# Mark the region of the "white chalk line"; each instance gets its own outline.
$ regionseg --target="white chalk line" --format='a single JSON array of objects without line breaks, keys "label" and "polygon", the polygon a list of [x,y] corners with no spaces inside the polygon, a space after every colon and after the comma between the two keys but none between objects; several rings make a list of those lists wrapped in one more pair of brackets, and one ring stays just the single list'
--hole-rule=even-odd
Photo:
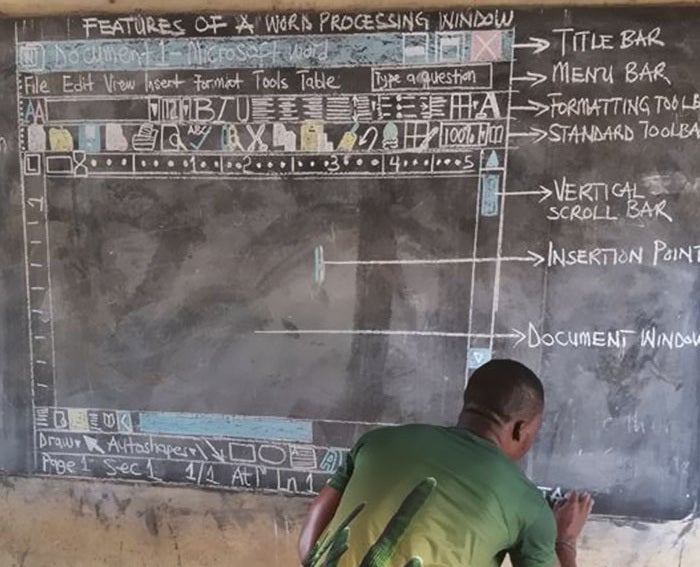
[{"label": "white chalk line", "polygon": [[[479,173],[441,172],[417,171],[413,172],[383,173],[379,172],[354,172],[350,174],[337,173],[317,174],[302,172],[295,174],[274,173],[268,174],[238,174],[226,175],[207,173],[199,174],[195,172],[191,173],[183,172],[171,175],[163,174],[152,174],[148,172],[121,172],[117,174],[100,173],[90,173],[86,176],[81,177],[72,175],[50,175],[50,179],[64,179],[71,178],[84,179],[88,178],[93,179],[161,179],[165,180],[186,179],[246,179],[260,181],[275,179],[313,180],[320,181],[340,178],[345,179],[380,179],[409,177],[414,178],[431,178],[435,177],[452,178],[478,177]],[[42,241],[33,241],[32,244],[42,244]]]},{"label": "white chalk line", "polygon": [[316,334],[337,335],[359,335],[392,336],[414,336],[427,337],[458,338],[462,339],[475,338],[491,339],[494,338],[520,338],[520,335],[513,333],[502,333],[498,334],[453,332],[433,331],[400,330],[360,329],[298,329],[294,330],[280,329],[274,330],[256,330],[253,334],[270,335],[312,335]]},{"label": "white chalk line", "polygon": [[[36,391],[37,387],[34,363],[34,352],[32,322],[32,303],[30,287],[29,261],[29,236],[27,224],[27,216],[26,193],[23,158],[23,153],[20,146],[18,153],[20,180],[20,187],[22,206],[24,256],[26,301],[27,305],[27,327],[29,347],[29,368],[31,385],[30,389],[32,417],[31,421],[33,438],[32,442],[34,450],[33,455],[34,472],[38,470],[38,461],[36,453],[37,446],[36,441],[36,425],[35,421],[36,409]],[[17,128],[20,135],[22,131],[21,104],[19,78],[16,82],[17,107]],[[19,69],[18,28],[18,23],[14,22],[15,64]]]},{"label": "white chalk line", "polygon": [[[475,221],[472,251],[472,257],[476,257],[478,246],[479,222],[480,216],[482,181],[481,174],[478,178],[475,214]],[[473,311],[475,291],[476,271],[477,262],[474,262],[471,269],[469,305],[468,316],[468,332],[471,336],[473,330]],[[471,347],[471,337],[467,341],[467,356],[465,360],[464,387],[466,388],[469,376],[469,365],[468,354]],[[479,154],[480,164],[484,161],[483,149]]]},{"label": "white chalk line", "polygon": [[53,296],[51,283],[52,279],[51,264],[51,257],[50,240],[48,216],[49,201],[48,200],[47,176],[43,174],[43,184],[44,212],[44,221],[46,244],[45,256],[46,258],[47,282],[48,300],[50,331],[51,359],[52,396],[55,400],[56,392],[56,361],[55,342],[54,319]]},{"label": "white chalk line", "polygon": [[535,260],[532,256],[526,257],[511,257],[451,258],[426,260],[422,259],[392,260],[360,260],[334,261],[324,260],[324,265],[348,266],[353,265],[428,265],[451,264],[470,264],[508,262],[534,262]]},{"label": "white chalk line", "polygon": [[[502,185],[502,193],[501,197],[499,223],[497,241],[497,257],[501,257],[503,246],[507,181],[509,150],[509,144],[511,137],[511,119],[512,94],[508,94],[506,130]],[[494,334],[496,322],[496,315],[499,310],[501,278],[501,263],[497,262],[495,267],[494,286],[493,298],[491,312],[490,330],[492,335],[489,341],[489,349],[493,352]],[[513,85],[514,67],[513,63],[511,60],[509,72],[509,87]],[[515,26],[513,29],[513,37],[515,37]]]},{"label": "white chalk line", "polygon": [[[87,95],[61,94],[41,95],[42,94],[20,95],[25,99],[44,99],[48,102],[65,102],[129,100],[144,100],[169,99],[186,97],[216,99],[235,101],[242,98],[272,101],[278,97],[301,96],[305,102],[309,102],[312,97],[336,99],[339,95],[332,93],[283,92],[266,94],[243,93],[231,95],[216,93],[208,94],[204,92],[196,92],[184,94],[156,94],[149,92],[139,92],[130,94],[117,94],[99,93]],[[462,90],[432,90],[428,92],[413,88],[408,91],[401,91],[397,93],[403,96],[418,96],[423,97],[431,94],[437,97],[447,97],[466,93],[475,94],[507,94],[520,91],[516,89],[493,89],[486,87],[480,87],[476,89]],[[368,91],[344,92],[340,96],[352,98],[354,96],[378,97],[392,94],[393,91]],[[63,75],[65,72],[55,72],[56,75]],[[102,73],[111,73],[114,71],[98,71]],[[182,69],[180,71],[186,72],[192,69]],[[45,75],[53,73],[42,73]],[[168,69],[168,71],[178,71]]]},{"label": "white chalk line", "polygon": [[[199,463],[233,467],[244,466],[269,468],[275,470],[304,473],[327,474],[329,473],[318,468],[310,469],[292,468],[264,462],[254,462],[241,460],[235,461],[228,460],[224,462],[212,459],[191,458],[173,457],[161,457],[117,454],[107,453],[103,454],[99,453],[68,451],[57,450],[53,451],[48,451],[44,449],[36,449],[34,452],[39,455],[46,455],[50,457],[55,455],[60,456],[84,457],[89,458],[105,460],[117,460],[121,459],[130,460],[137,460],[162,462],[167,464],[171,462],[184,463]],[[67,476],[56,473],[55,476]],[[116,476],[110,478],[125,478]]]}]

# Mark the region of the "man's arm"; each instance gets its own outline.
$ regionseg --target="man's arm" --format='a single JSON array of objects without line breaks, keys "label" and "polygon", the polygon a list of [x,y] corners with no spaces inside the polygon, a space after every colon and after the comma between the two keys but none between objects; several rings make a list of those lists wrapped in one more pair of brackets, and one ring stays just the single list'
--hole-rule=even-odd
[{"label": "man's arm", "polygon": [[513,567],[576,567],[576,543],[584,526],[593,505],[593,499],[587,494],[579,496],[574,490],[567,498],[556,505],[553,512],[543,501],[540,512],[521,534],[518,542],[509,552]]},{"label": "man's arm", "polygon": [[341,499],[342,493],[334,488],[327,485],[321,491],[317,497],[313,500],[301,531],[300,537],[298,543],[298,552],[301,563],[304,564],[308,558],[314,545],[333,517]]},{"label": "man's arm", "polygon": [[576,491],[572,491],[568,498],[556,504],[554,511],[557,527],[557,536],[555,548],[560,567],[577,567],[576,556],[576,548],[577,542],[594,504],[592,497],[586,493],[578,495]]}]

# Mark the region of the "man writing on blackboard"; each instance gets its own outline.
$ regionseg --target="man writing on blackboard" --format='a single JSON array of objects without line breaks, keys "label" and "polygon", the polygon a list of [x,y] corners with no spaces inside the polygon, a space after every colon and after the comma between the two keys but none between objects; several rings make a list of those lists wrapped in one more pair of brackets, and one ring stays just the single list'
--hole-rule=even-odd
[{"label": "man writing on blackboard", "polygon": [[498,567],[508,553],[514,567],[576,567],[576,543],[593,505],[590,495],[573,493],[552,511],[538,489],[527,479],[517,464],[533,446],[542,424],[544,405],[543,383],[526,366],[511,360],[493,360],[476,370],[469,381],[457,427],[449,428],[425,425],[409,425],[377,429],[364,435],[349,453],[346,460],[312,504],[299,541],[299,556],[306,567]]}]

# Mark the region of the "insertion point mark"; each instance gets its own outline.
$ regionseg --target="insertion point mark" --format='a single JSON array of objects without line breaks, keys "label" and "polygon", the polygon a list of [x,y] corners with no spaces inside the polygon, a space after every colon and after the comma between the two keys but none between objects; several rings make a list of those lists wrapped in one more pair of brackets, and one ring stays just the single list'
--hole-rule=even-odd
[{"label": "insertion point mark", "polygon": [[324,253],[323,246],[320,245],[315,247],[314,252],[314,282],[317,286],[321,286],[325,278],[325,272]]}]

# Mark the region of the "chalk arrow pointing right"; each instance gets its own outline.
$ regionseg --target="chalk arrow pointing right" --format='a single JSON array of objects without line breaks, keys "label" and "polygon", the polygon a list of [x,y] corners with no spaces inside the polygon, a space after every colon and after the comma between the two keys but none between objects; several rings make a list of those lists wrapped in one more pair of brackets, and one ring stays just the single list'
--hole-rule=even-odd
[{"label": "chalk arrow pointing right", "polygon": [[293,331],[280,329],[274,330],[257,330],[253,333],[260,335],[287,335],[291,334],[308,335],[359,335],[382,336],[405,336],[446,338],[455,339],[515,339],[515,346],[519,345],[527,335],[516,329],[512,329],[510,333],[471,333],[415,330],[371,329],[300,329]]},{"label": "chalk arrow pointing right", "polygon": [[[544,262],[544,257],[529,250],[525,256],[465,257],[408,259],[400,259],[396,258],[390,259],[354,260],[329,260],[325,259],[322,245],[314,248],[314,281],[316,285],[322,285],[325,279],[326,270],[330,266],[391,266],[408,265],[419,266],[455,264],[472,264],[489,263],[520,262],[531,263],[535,267]],[[521,192],[528,194],[534,193],[541,194],[538,192]],[[505,193],[510,196],[516,193]],[[549,192],[549,196],[552,192],[542,187]]]},{"label": "chalk arrow pointing right", "polygon": [[520,49],[524,48],[529,49],[533,49],[533,54],[537,54],[541,53],[546,50],[550,47],[550,42],[545,39],[541,38],[533,37],[529,37],[529,43],[513,44],[515,49]]},{"label": "chalk arrow pointing right", "polygon": [[533,143],[538,143],[547,138],[548,136],[548,132],[539,128],[531,127],[528,132],[511,132],[507,135],[511,138],[517,138],[521,137],[526,138],[535,138]]},{"label": "chalk arrow pointing right", "polygon": [[540,102],[529,99],[528,101],[528,105],[524,106],[511,106],[510,109],[516,111],[524,111],[535,112],[535,117],[538,117],[548,112],[549,110],[549,106]]},{"label": "chalk arrow pointing right", "polygon": [[528,86],[532,87],[536,86],[542,83],[547,80],[547,76],[539,73],[528,71],[525,76],[519,77],[513,77],[511,81],[518,82],[527,82],[532,83]]},{"label": "chalk arrow pointing right", "polygon": [[534,252],[530,250],[528,250],[528,254],[531,259],[533,263],[533,267],[537,267],[545,261],[545,258],[539,254]]},{"label": "chalk arrow pointing right", "polygon": [[517,329],[513,328],[512,331],[512,335],[516,340],[513,346],[516,347],[523,341],[526,337],[525,333],[522,332]]},{"label": "chalk arrow pointing right", "polygon": [[504,195],[507,197],[516,196],[538,195],[541,197],[538,202],[542,202],[548,199],[554,192],[545,186],[541,185],[538,190],[526,191],[512,191],[514,192],[507,191],[503,192],[499,192],[498,195]]}]

